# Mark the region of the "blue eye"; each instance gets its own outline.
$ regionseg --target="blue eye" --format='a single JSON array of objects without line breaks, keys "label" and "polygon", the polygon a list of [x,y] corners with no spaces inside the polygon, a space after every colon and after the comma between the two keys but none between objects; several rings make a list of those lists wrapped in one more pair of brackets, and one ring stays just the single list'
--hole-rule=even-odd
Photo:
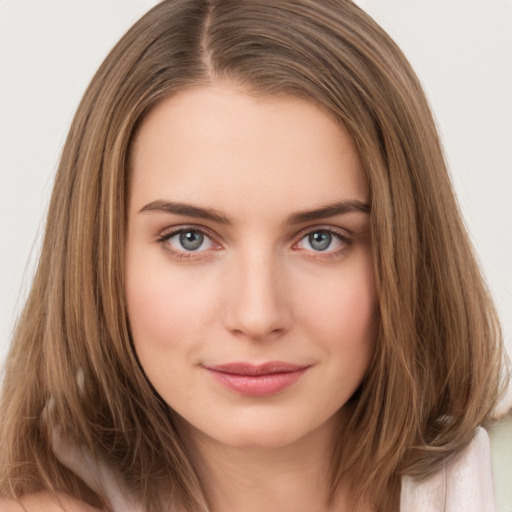
[{"label": "blue eye", "polygon": [[300,249],[318,252],[332,253],[349,244],[350,240],[346,237],[333,231],[322,229],[318,229],[308,233],[298,242],[297,247]]},{"label": "blue eye", "polygon": [[328,249],[332,242],[332,238],[333,238],[331,234],[327,232],[316,232],[308,235],[308,243],[314,250],[319,251],[324,251]]},{"label": "blue eye", "polygon": [[187,228],[183,228],[161,237],[158,241],[163,244],[166,249],[170,252],[177,255],[185,255],[189,253],[200,252],[218,248],[218,245],[205,233],[198,229]]},{"label": "blue eye", "polygon": [[195,251],[199,249],[203,243],[205,238],[203,234],[199,232],[191,231],[185,231],[187,232],[182,232],[178,234],[179,240],[179,244],[180,242],[182,248],[189,251]]}]

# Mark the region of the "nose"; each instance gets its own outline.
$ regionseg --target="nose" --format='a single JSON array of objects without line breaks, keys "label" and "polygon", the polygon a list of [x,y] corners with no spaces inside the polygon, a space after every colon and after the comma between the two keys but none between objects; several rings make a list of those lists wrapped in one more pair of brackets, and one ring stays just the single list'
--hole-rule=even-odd
[{"label": "nose", "polygon": [[283,268],[272,254],[265,254],[261,252],[249,251],[249,253],[236,259],[231,265],[229,283],[226,290],[224,319],[226,329],[239,337],[243,337],[253,340],[262,341],[278,337],[287,331],[291,324],[291,298],[287,292],[283,272]]}]

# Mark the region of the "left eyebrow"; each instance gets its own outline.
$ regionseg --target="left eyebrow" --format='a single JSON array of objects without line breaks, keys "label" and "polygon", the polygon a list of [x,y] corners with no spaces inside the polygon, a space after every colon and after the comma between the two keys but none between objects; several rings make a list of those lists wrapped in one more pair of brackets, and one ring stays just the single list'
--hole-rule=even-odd
[{"label": "left eyebrow", "polygon": [[371,211],[369,205],[358,200],[351,200],[349,201],[337,202],[316,209],[299,212],[290,215],[286,221],[286,225],[292,225],[335,216],[349,213],[358,212],[367,214]]}]

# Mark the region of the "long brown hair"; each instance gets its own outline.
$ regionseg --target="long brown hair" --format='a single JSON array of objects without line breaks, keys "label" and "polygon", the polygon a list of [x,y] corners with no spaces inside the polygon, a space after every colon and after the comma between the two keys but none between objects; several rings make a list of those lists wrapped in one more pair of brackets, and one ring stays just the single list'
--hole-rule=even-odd
[{"label": "long brown hair", "polygon": [[397,510],[401,475],[428,476],[467,445],[478,426],[487,424],[497,403],[503,379],[501,337],[494,307],[484,284],[457,207],[432,116],[417,78],[399,48],[369,16],[347,0],[171,0],[162,2],[135,24],[110,53],[93,79],[77,111],[64,148],[52,196],[41,257],[28,301],[17,327],[7,362],[0,409],[0,497],[13,497],[45,488],[57,489],[98,504],[103,501],[54,458],[48,434],[39,417],[51,397],[57,426],[73,441],[84,446],[125,477],[148,511],[163,511],[169,502],[193,512],[208,510],[200,482],[175,427],[172,412],[147,381],[139,365],[131,343],[124,296],[124,257],[130,145],[145,115],[163,99],[188,86],[230,80],[259,95],[293,95],[314,102],[346,127],[357,145],[370,188],[374,266],[380,309],[380,328],[375,353],[367,374],[352,402],[353,413],[334,452],[331,467],[332,496],[341,480],[350,480],[354,496],[367,496],[379,511]]}]

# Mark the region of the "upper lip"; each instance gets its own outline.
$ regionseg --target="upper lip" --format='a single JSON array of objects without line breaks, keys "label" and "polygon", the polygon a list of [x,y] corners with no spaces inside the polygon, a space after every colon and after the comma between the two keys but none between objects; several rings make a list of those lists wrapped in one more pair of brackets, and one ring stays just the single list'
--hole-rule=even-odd
[{"label": "upper lip", "polygon": [[228,374],[250,376],[266,375],[278,373],[289,373],[303,370],[309,367],[311,365],[303,365],[295,364],[279,361],[272,361],[256,365],[251,363],[241,362],[235,362],[212,366],[204,366],[209,370]]}]

